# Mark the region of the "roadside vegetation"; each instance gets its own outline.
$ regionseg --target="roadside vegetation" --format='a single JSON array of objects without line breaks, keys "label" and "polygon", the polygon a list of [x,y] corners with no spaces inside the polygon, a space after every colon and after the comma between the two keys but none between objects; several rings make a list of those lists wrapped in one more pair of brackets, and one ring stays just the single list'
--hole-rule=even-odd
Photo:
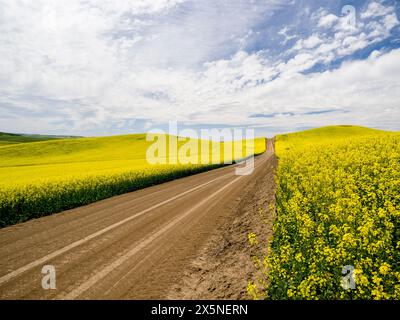
[{"label": "roadside vegetation", "polygon": [[[152,142],[146,140],[146,134],[91,138],[56,139],[40,142],[34,142],[0,146],[0,227],[10,225],[93,202],[102,199],[214,168],[223,165],[223,156],[218,163],[212,162],[212,155],[218,152],[222,155],[225,144],[232,148],[237,148],[237,143],[228,142],[220,146],[210,143],[209,154],[210,161],[197,164],[170,164],[150,165],[146,158],[146,151]],[[251,155],[265,152],[265,139],[255,139],[254,148],[246,150],[244,142],[241,150],[233,160],[239,160]],[[190,139],[178,139],[178,147],[183,146]],[[202,154],[193,155],[200,160]],[[200,144],[200,139],[193,142]],[[167,149],[167,158],[169,153]]]},{"label": "roadside vegetation", "polygon": [[276,140],[276,151],[279,162],[277,176],[276,215],[273,230],[274,236],[269,248],[269,253],[260,267],[265,271],[264,283],[268,289],[263,290],[250,283],[247,290],[255,299],[400,299],[400,135],[359,127],[337,126],[278,136]]}]

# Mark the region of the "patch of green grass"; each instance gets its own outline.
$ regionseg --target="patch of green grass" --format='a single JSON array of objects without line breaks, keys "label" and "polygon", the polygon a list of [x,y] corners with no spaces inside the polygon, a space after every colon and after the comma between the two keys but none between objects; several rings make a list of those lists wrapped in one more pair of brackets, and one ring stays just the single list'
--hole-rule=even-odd
[{"label": "patch of green grass", "polygon": [[63,137],[55,136],[40,135],[34,134],[20,134],[8,133],[0,132],[0,147],[3,146],[8,146],[6,145],[25,143],[34,142],[51,140],[61,138]]},{"label": "patch of green grass", "polygon": [[48,136],[36,135],[28,135],[18,134],[6,133],[0,132],[0,146],[3,145],[32,142],[43,141],[54,139],[56,139]]}]

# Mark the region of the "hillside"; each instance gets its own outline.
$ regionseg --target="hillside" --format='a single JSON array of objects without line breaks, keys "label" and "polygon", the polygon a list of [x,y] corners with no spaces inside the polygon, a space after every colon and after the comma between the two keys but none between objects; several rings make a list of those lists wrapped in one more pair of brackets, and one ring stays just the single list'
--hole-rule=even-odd
[{"label": "hillside", "polygon": [[[146,134],[134,134],[117,136],[68,139],[58,139],[46,141],[4,146],[0,150],[0,184],[30,183],[39,180],[60,177],[66,177],[97,174],[148,167],[149,165],[146,159],[146,151],[153,141],[146,141]],[[257,139],[255,153],[263,152],[265,146],[264,139]],[[218,145],[209,143],[210,155],[215,154],[218,149]],[[189,140],[180,138],[178,142],[178,149]],[[201,141],[192,139],[191,141],[200,145]],[[222,154],[223,146],[221,145],[220,149]],[[201,157],[198,153],[195,158]],[[168,143],[168,135],[165,139]]]},{"label": "hillside", "polygon": [[300,146],[315,145],[329,143],[341,139],[345,139],[353,137],[358,137],[374,135],[384,135],[390,133],[386,131],[357,126],[343,125],[339,125],[337,126],[328,126],[292,133],[277,135],[275,139],[276,143],[276,151],[278,155],[284,150],[293,149]]},{"label": "hillside", "polygon": [[69,138],[71,137],[61,136],[46,135],[30,134],[20,134],[10,133],[0,132],[0,147],[2,146],[16,144],[33,142],[46,141],[56,139],[65,138]]},{"label": "hillside", "polygon": [[[400,135],[396,133],[351,126],[338,126],[336,127],[325,127],[277,137],[276,148],[279,159],[277,174],[276,212],[273,230],[274,237],[270,245],[265,264],[268,268],[268,281],[264,280],[269,286],[262,292],[267,292],[267,297],[273,299],[314,299],[323,300],[342,299],[346,300],[399,299],[399,231],[400,141]],[[355,271],[352,280],[356,279],[356,286],[352,287],[345,280],[339,281],[344,268],[349,268]]]},{"label": "hillside", "polygon": [[[61,139],[4,146],[0,148],[0,227],[38,217],[85,204],[109,197],[200,172],[222,165],[223,158],[216,162],[212,162],[213,156],[218,155],[218,150],[223,151],[222,147],[237,148],[240,152],[235,159],[239,160],[254,153],[261,153],[265,151],[265,139],[256,140],[255,149],[245,151],[241,144],[227,142],[220,145],[211,142],[163,135],[158,138],[173,141],[177,140],[178,150],[184,149],[184,154],[177,160],[176,156],[168,156],[168,148],[161,158],[170,161],[166,163],[149,163],[146,157],[149,147],[155,142],[146,140],[146,135],[141,134],[119,136],[69,139]],[[199,153],[193,152],[191,156],[187,155],[187,149],[180,147],[187,146],[187,141],[192,145],[208,144],[210,149]],[[205,157],[210,160],[200,162],[195,160]],[[189,159],[193,162],[183,162]]]}]

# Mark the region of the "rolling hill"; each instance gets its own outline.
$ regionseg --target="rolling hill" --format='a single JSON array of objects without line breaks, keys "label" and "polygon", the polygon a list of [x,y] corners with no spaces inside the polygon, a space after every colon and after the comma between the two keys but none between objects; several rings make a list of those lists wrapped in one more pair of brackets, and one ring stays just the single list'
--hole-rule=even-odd
[{"label": "rolling hill", "polygon": [[[268,268],[268,286],[265,291],[270,299],[314,299],[323,300],[342,299],[346,300],[399,299],[399,235],[400,139],[399,133],[389,132],[354,126],[335,126],[321,128],[290,134],[277,136],[276,149],[279,160],[277,174],[276,217],[273,228],[274,235],[265,264]],[[350,270],[350,283],[342,278],[345,270]],[[352,286],[351,279],[357,284]]]},{"label": "rolling hill", "polygon": [[[169,163],[153,164],[149,163],[146,157],[147,151],[154,141],[147,141],[145,133],[121,136],[63,139],[53,139],[46,141],[14,144],[0,147],[0,227],[49,214],[159,183],[210,169],[223,164],[224,158],[220,157],[220,161],[212,161],[214,156],[221,156],[225,147],[231,150],[241,148],[235,158],[225,160],[240,160],[250,155],[265,152],[265,139],[257,139],[254,147],[246,152],[245,143],[241,145],[236,142],[213,143],[209,141],[175,137],[166,135],[160,137],[177,144],[179,150],[185,150],[177,162],[176,155],[169,156],[169,144],[167,144],[166,157],[160,156],[161,160],[166,159]],[[191,156],[187,155],[187,149],[182,149],[189,144],[198,146],[207,144],[209,149],[199,153],[193,152]],[[196,161],[204,158],[210,159],[204,162]],[[182,162],[182,158],[189,162]]]},{"label": "rolling hill", "polygon": [[376,135],[384,135],[391,132],[359,126],[343,125],[338,125],[336,126],[328,126],[297,132],[279,135],[277,135],[275,139],[276,143],[276,151],[278,155],[285,150],[294,149],[297,147],[301,147],[309,145],[312,146],[329,143],[341,139],[346,139],[354,137],[358,137]]},{"label": "rolling hill", "polygon": [[29,134],[22,134],[10,133],[0,132],[0,147],[3,146],[7,145],[34,142],[52,140],[56,139],[65,138],[72,138],[74,137],[64,136],[47,135]]}]

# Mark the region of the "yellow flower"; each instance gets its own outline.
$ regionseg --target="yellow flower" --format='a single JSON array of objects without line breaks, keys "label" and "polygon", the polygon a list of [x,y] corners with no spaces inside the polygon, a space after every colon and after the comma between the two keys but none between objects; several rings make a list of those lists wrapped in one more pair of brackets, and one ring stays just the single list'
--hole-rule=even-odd
[{"label": "yellow flower", "polygon": [[298,262],[302,262],[304,260],[303,257],[302,253],[297,253],[295,256],[296,261]]},{"label": "yellow flower", "polygon": [[249,233],[248,236],[248,240],[251,246],[258,244],[258,242],[257,237],[255,233]]},{"label": "yellow flower", "polygon": [[386,275],[388,274],[390,270],[390,266],[386,263],[385,263],[381,265],[379,269],[379,271],[382,275]]},{"label": "yellow flower", "polygon": [[[274,224],[274,237],[268,251],[268,297],[276,298],[331,299],[400,299],[400,274],[394,264],[400,260],[400,241],[393,242],[397,220],[400,216],[398,203],[400,199],[398,188],[400,181],[400,134],[383,134],[359,137],[349,135],[347,138],[313,136],[311,132],[288,135],[283,139],[277,138],[276,147],[279,163],[277,177],[276,213]],[[350,274],[356,281],[356,290],[335,290],[335,286],[340,286],[340,276],[336,276],[345,265],[355,265],[355,273]]]}]

